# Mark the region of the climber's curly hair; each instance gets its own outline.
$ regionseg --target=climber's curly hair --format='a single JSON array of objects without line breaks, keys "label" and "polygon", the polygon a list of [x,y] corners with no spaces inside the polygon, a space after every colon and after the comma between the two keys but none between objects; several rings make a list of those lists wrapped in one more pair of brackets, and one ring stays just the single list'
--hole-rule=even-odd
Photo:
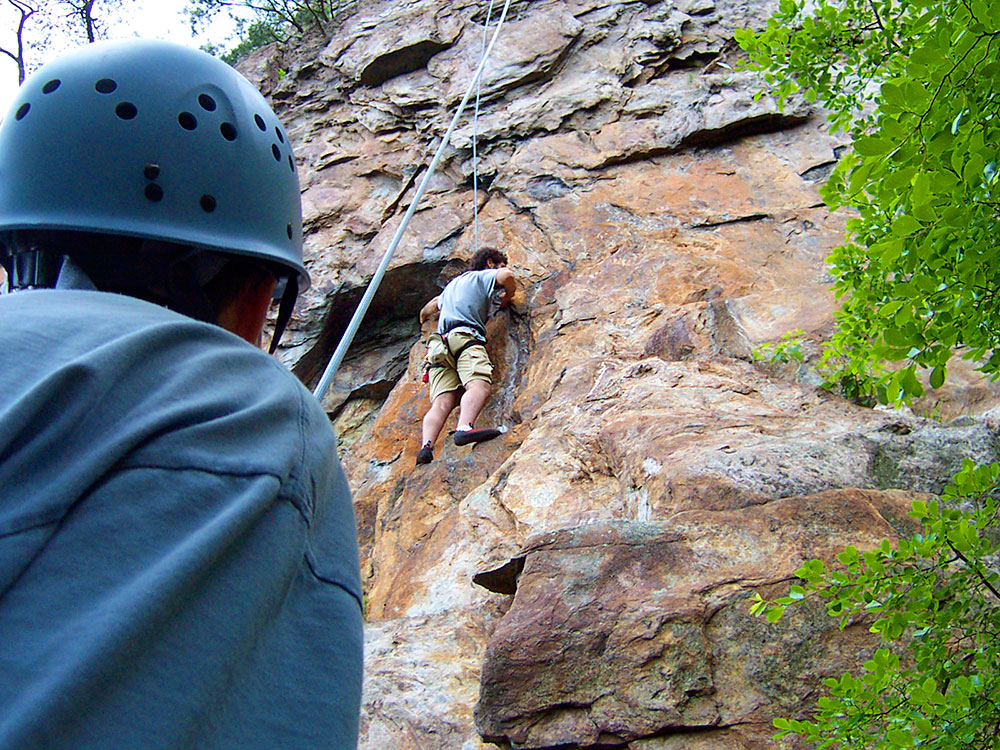
[{"label": "climber's curly hair", "polygon": [[488,262],[492,260],[497,266],[507,265],[507,256],[494,248],[482,248],[474,255],[470,261],[470,268],[477,271],[486,269]]}]

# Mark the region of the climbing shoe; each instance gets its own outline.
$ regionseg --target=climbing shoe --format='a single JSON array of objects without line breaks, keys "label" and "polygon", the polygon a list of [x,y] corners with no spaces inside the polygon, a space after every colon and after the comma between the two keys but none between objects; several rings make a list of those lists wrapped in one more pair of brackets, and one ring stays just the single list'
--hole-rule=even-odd
[{"label": "climbing shoe", "polygon": [[498,429],[472,429],[474,430],[457,431],[454,435],[454,443],[459,446],[491,440],[503,434],[503,431]]},{"label": "climbing shoe", "polygon": [[422,446],[416,457],[416,464],[419,465],[431,463],[433,459],[433,452],[430,444],[429,443]]}]

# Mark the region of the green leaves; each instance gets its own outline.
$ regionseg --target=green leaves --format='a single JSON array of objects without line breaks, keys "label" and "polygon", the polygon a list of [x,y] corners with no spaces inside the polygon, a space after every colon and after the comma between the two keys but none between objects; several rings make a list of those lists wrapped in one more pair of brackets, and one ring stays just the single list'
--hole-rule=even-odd
[{"label": "green leaves", "polygon": [[880,156],[893,150],[895,146],[889,139],[873,137],[864,137],[854,141],[854,147],[855,151],[863,156]]},{"label": "green leaves", "polygon": [[993,561],[1000,552],[996,542],[1000,464],[978,466],[967,459],[940,499],[915,499],[910,515],[922,523],[920,532],[893,545],[884,540],[876,549],[864,551],[849,546],[836,557],[842,567],[829,569],[819,560],[808,561],[795,573],[802,578],[785,596],[771,602],[756,594],[750,611],[774,621],[783,616],[793,617],[800,602],[819,597],[841,624],[864,622],[884,643],[856,672],[824,680],[826,694],[819,698],[810,720],[775,718],[778,737],[794,734],[819,747],[899,748],[918,747],[939,750],[975,750],[995,745],[995,728],[1000,720],[1000,649],[996,641],[1000,628],[1000,593]]},{"label": "green leaves", "polygon": [[[224,43],[231,48],[220,57],[231,65],[253,50],[273,42],[288,44],[297,35],[302,35],[310,29],[318,29],[328,32],[356,11],[359,0],[189,0],[183,12],[190,22],[193,31],[198,31],[220,12],[228,15],[235,25],[236,33]],[[209,46],[204,50],[214,54],[221,52],[223,44]]]},{"label": "green leaves", "polygon": [[785,98],[797,90],[812,91],[830,114],[831,129],[850,133],[854,150],[844,157],[820,192],[830,208],[851,208],[848,242],[831,253],[830,266],[838,296],[845,301],[834,335],[820,361],[829,386],[865,403],[904,403],[921,394],[928,377],[934,389],[946,384],[950,351],[961,350],[987,374],[1000,374],[1000,232],[996,231],[1000,210],[1000,95],[994,90],[1000,67],[1000,4],[982,0],[819,0],[809,3],[790,0],[758,35],[745,30],[738,37],[754,68],[765,72]]},{"label": "green leaves", "polygon": [[[802,90],[828,110],[831,129],[850,133],[854,147],[837,166],[820,193],[830,208],[851,208],[847,241],[831,253],[828,264],[843,308],[837,315],[837,330],[819,360],[830,384],[861,403],[903,403],[946,383],[952,350],[961,349],[984,372],[1000,377],[1000,95],[995,91],[1000,65],[1000,3],[977,0],[782,0],[778,13],[761,33],[741,32],[737,37],[756,69],[766,73],[781,102]],[[1000,574],[996,569],[999,465],[978,466],[967,460],[939,499],[914,500],[910,515],[921,523],[921,533],[872,550],[844,549],[832,570],[818,560],[807,561],[795,574],[801,580],[773,602],[755,594],[750,611],[774,623],[805,601],[820,600],[841,626],[863,621],[884,643],[856,674],[829,680],[810,720],[775,718],[778,737],[794,734],[819,747],[974,749],[994,746],[1000,713]]]}]

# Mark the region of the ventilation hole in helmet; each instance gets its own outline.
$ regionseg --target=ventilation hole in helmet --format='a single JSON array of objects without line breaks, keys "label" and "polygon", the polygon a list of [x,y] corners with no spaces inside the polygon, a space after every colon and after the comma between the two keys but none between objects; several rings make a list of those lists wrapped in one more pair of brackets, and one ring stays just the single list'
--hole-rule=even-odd
[{"label": "ventilation hole in helmet", "polygon": [[152,202],[159,202],[163,197],[163,191],[161,187],[155,183],[151,183],[146,186],[144,191],[146,198]]},{"label": "ventilation hole in helmet", "polygon": [[275,160],[279,162],[281,161],[281,153],[278,144],[272,144],[272,153]]},{"label": "ventilation hole in helmet", "polygon": [[290,241],[293,237],[293,229],[291,224],[287,224],[286,227],[286,233]]},{"label": "ventilation hole in helmet", "polygon": [[201,94],[198,98],[198,102],[203,109],[210,112],[215,110],[217,105],[215,101],[212,97],[207,94]]},{"label": "ventilation hole in helmet", "polygon": [[295,171],[295,166],[294,161],[291,155],[289,155],[288,158],[288,162],[290,170],[293,172]]},{"label": "ventilation hole in helmet", "polygon": [[96,82],[95,87],[96,91],[103,94],[109,94],[113,92],[117,89],[117,83],[111,79],[102,79]]},{"label": "ventilation hole in helmet", "polygon": [[159,176],[160,172],[160,167],[158,164],[150,163],[144,166],[143,173],[145,178],[149,180],[155,180]]},{"label": "ventilation hole in helmet", "polygon": [[49,94],[53,92],[58,89],[61,84],[61,79],[52,79],[45,84],[42,88],[42,94]]},{"label": "ventilation hole in helmet", "polygon": [[216,209],[217,205],[216,199],[211,195],[206,194],[201,196],[200,203],[201,208],[207,213],[211,213]]},{"label": "ventilation hole in helmet", "polygon": [[262,132],[266,131],[266,127],[265,123],[263,119],[259,114],[254,114],[254,120],[257,126]]},{"label": "ventilation hole in helmet", "polygon": [[28,113],[31,107],[30,103],[24,103],[17,111],[14,118],[18,121],[22,120]]},{"label": "ventilation hole in helmet", "polygon": [[220,125],[220,132],[225,139],[229,141],[234,141],[237,137],[237,130],[231,123],[225,122]]},{"label": "ventilation hole in helmet", "polygon": [[116,106],[115,114],[121,119],[126,120],[130,120],[136,117],[138,113],[136,106],[129,102],[122,102]]},{"label": "ventilation hole in helmet", "polygon": [[197,128],[197,119],[190,112],[181,112],[178,116],[178,121],[182,128],[190,131]]},{"label": "ventilation hole in helmet", "polygon": [[284,143],[284,137],[278,126],[275,126],[274,130],[279,142]]}]

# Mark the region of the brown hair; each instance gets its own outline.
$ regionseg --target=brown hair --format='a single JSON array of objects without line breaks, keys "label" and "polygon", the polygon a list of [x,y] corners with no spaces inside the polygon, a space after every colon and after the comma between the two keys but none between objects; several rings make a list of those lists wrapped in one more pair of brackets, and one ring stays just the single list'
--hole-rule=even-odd
[{"label": "brown hair", "polygon": [[488,262],[492,260],[496,265],[505,265],[507,262],[507,256],[493,248],[482,248],[473,256],[470,262],[470,266],[472,270],[486,270]]}]

